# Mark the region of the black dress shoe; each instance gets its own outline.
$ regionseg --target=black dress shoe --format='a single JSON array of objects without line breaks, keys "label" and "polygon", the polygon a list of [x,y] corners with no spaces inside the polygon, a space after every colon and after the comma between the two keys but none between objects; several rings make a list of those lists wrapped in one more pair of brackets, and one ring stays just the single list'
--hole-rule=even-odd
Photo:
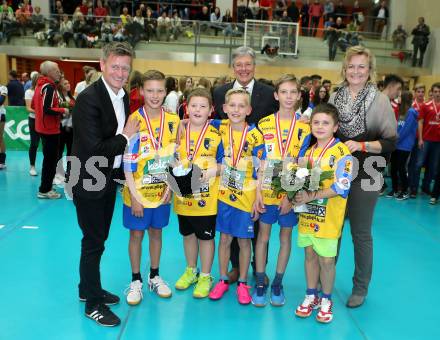
[{"label": "black dress shoe", "polygon": [[[120,298],[118,296],[111,293],[105,290],[102,290],[103,294],[103,299],[104,297],[103,303],[107,305],[114,305],[119,303],[120,302]],[[84,302],[86,301],[86,297],[82,294],[80,292],[79,299],[80,301]]]},{"label": "black dress shoe", "polygon": [[114,314],[107,305],[103,304],[99,304],[91,308],[86,308],[85,315],[91,319],[94,320],[100,325],[108,327],[111,327],[119,325],[121,321],[120,321],[119,317]]}]

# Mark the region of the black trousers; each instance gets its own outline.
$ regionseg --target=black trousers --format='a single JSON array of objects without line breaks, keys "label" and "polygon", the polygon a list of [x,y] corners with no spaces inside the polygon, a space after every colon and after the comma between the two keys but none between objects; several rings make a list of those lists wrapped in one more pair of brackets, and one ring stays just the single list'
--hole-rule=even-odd
[{"label": "black trousers", "polygon": [[410,152],[406,151],[399,150],[395,150],[391,155],[391,168],[392,188],[395,193],[400,188],[402,192],[406,192],[408,189],[408,179],[406,166],[407,162]]},{"label": "black trousers", "polygon": [[35,166],[36,159],[36,155],[40,140],[40,136],[35,130],[35,118],[28,117],[28,123],[30,136],[29,157],[29,161],[31,166]]},{"label": "black trousers", "polygon": [[74,195],[73,199],[76,209],[78,223],[82,231],[83,235],[81,242],[81,254],[79,268],[80,275],[79,290],[79,294],[85,297],[87,301],[86,306],[91,307],[102,302],[102,289],[100,275],[100,261],[105,248],[104,244],[108,237],[115,204],[116,192],[116,183],[112,180],[107,184],[105,193],[100,199],[88,199]]},{"label": "black trousers", "polygon": [[40,134],[43,146],[43,162],[41,176],[41,182],[39,190],[42,193],[46,193],[52,190],[52,183],[55,176],[57,163],[58,159],[59,141],[60,135],[58,134],[48,135],[44,134]]},{"label": "black trousers", "polygon": [[423,63],[424,55],[427,48],[427,45],[423,44],[425,45],[414,44],[413,54],[412,65],[414,68],[416,66],[417,58],[418,51],[420,51],[420,55],[418,63],[419,68],[420,67],[422,67]]},{"label": "black trousers", "polygon": [[66,149],[66,156],[70,156],[71,154],[73,139],[73,129],[70,127],[66,127],[62,126],[60,129],[61,132],[60,137],[60,144],[58,156],[58,160],[59,160],[63,157],[64,149],[65,147]]}]

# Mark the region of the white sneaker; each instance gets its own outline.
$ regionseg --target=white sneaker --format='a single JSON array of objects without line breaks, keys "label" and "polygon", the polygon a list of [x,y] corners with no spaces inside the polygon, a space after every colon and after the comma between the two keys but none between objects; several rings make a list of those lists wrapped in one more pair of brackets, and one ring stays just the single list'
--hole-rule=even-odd
[{"label": "white sneaker", "polygon": [[41,199],[57,199],[61,198],[61,194],[57,192],[54,190],[50,190],[49,192],[45,193],[38,192],[37,197]]},{"label": "white sneaker", "polygon": [[1,163],[0,166],[0,170],[5,169],[6,168],[6,164]]},{"label": "white sneaker", "polygon": [[156,276],[152,279],[148,278],[148,282],[150,290],[156,292],[156,294],[163,298],[167,298],[171,297],[172,293],[167,283],[159,276]]},{"label": "white sneaker", "polygon": [[135,280],[137,281],[132,281],[127,289],[126,288],[125,294],[127,295],[126,299],[128,304],[131,305],[138,305],[141,301],[143,299],[143,295],[142,291],[143,283],[139,280]]},{"label": "white sneaker", "polygon": [[30,175],[32,176],[36,176],[38,175],[36,170],[34,166],[31,166],[29,172]]},{"label": "white sneaker", "polygon": [[64,176],[60,174],[56,174],[54,178],[53,183],[54,184],[58,186],[59,186],[63,185],[65,181],[65,177]]}]

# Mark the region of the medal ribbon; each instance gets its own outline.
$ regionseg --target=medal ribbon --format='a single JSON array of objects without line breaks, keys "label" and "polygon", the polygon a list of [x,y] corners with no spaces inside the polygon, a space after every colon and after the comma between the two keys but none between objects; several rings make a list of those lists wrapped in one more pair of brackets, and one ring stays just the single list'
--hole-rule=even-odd
[{"label": "medal ribbon", "polygon": [[[318,165],[325,153],[331,146],[334,142],[335,140],[334,136],[324,147],[318,157],[317,161]],[[314,163],[313,156],[314,153],[317,148],[318,144],[316,143],[312,148],[309,155],[308,160],[310,163],[313,168]]]},{"label": "medal ribbon", "polygon": [[233,168],[234,166],[235,168],[241,156],[242,151],[245,143],[246,141],[248,126],[246,122],[242,132],[242,135],[238,152],[236,158],[235,156],[234,149],[234,145],[232,131],[232,127],[233,126],[229,125],[229,140],[231,152],[231,156]]},{"label": "medal ribbon", "polygon": [[193,161],[194,160],[201,145],[203,139],[207,131],[210,121],[208,120],[205,124],[201,132],[198,137],[193,153],[191,155],[190,146],[190,121],[188,124],[186,131],[186,151],[187,157],[189,161]]},{"label": "medal ribbon", "polygon": [[281,158],[284,159],[286,155],[292,140],[293,133],[296,123],[296,115],[294,112],[289,129],[288,136],[286,142],[285,147],[283,147],[281,129],[280,124],[279,111],[276,115],[276,128],[277,138],[279,149],[281,154]]},{"label": "medal ribbon", "polygon": [[150,120],[147,114],[144,109],[143,107],[141,113],[144,119],[149,133],[150,139],[152,143],[155,150],[158,151],[159,148],[162,143],[164,127],[164,116],[165,116],[163,108],[161,108],[160,127],[158,140],[155,139]]}]

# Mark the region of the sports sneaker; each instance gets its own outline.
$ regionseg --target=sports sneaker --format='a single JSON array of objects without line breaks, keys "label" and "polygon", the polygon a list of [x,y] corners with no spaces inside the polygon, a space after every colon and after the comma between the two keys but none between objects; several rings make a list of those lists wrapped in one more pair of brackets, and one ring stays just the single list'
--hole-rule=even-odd
[{"label": "sports sneaker", "polygon": [[61,198],[61,194],[54,190],[50,190],[49,192],[45,193],[38,192],[37,197],[41,199],[57,199]]},{"label": "sports sneaker", "polygon": [[212,286],[212,281],[213,281],[212,277],[209,275],[207,276],[200,276],[196,285],[193,292],[193,297],[198,298],[206,298],[209,294],[209,292]]},{"label": "sports sneaker", "polygon": [[411,191],[410,196],[411,199],[413,199],[417,198],[417,192],[415,191]]},{"label": "sports sneaker", "polygon": [[150,290],[156,292],[157,295],[163,298],[167,298],[171,297],[172,293],[167,283],[159,276],[156,276],[152,279],[148,278],[148,282]]},{"label": "sports sneaker", "polygon": [[405,200],[409,198],[410,196],[408,192],[401,192],[397,195],[396,200]]},{"label": "sports sneaker", "polygon": [[283,306],[285,303],[285,297],[282,285],[272,285],[271,287],[270,302],[272,306]]},{"label": "sports sneaker", "polygon": [[333,306],[332,301],[326,298],[321,298],[320,301],[320,309],[316,317],[316,321],[323,323],[329,323],[332,321],[333,317],[332,306]]},{"label": "sports sneaker", "polygon": [[53,180],[53,184],[58,186],[62,186],[63,185],[65,181],[65,177],[64,176],[60,174],[56,174]]},{"label": "sports sneaker", "polygon": [[30,175],[32,176],[36,176],[38,175],[36,170],[34,166],[31,166],[29,172]]},{"label": "sports sneaker", "polygon": [[266,306],[267,302],[267,298],[266,294],[267,290],[267,286],[263,285],[264,286],[255,286],[254,290],[252,294],[251,301],[254,306],[258,307],[262,307]]},{"label": "sports sneaker", "polygon": [[7,166],[5,165],[7,164],[1,163],[0,164],[0,170],[6,169]]},{"label": "sports sneaker", "polygon": [[305,318],[310,316],[313,310],[319,308],[319,301],[318,296],[311,294],[313,295],[306,295],[304,301],[297,308],[295,312],[295,314],[299,317]]},{"label": "sports sneaker", "polygon": [[224,282],[223,280],[220,280],[214,287],[209,294],[209,298],[213,300],[217,300],[221,299],[225,292],[229,290],[229,284]]},{"label": "sports sneaker", "polygon": [[120,324],[120,320],[110,309],[107,305],[103,304],[99,304],[92,308],[88,309],[86,307],[85,315],[91,319],[95,320],[99,325],[110,327],[119,325]]},{"label": "sports sneaker", "polygon": [[390,191],[386,194],[386,197],[389,198],[397,197],[398,193],[392,190]]},{"label": "sports sneaker", "polygon": [[239,303],[242,304],[247,304],[251,303],[252,299],[250,295],[249,290],[251,287],[241,282],[239,282],[236,290],[237,298]]},{"label": "sports sneaker", "polygon": [[175,285],[175,288],[179,290],[185,290],[191,286],[192,284],[196,283],[198,278],[197,276],[197,272],[194,272],[194,269],[188,266],[182,276],[178,279]]},{"label": "sports sneaker", "polygon": [[437,203],[437,199],[432,197],[433,198],[430,198],[429,204],[434,205]]},{"label": "sports sneaker", "polygon": [[143,297],[142,289],[143,285],[143,283],[139,280],[135,280],[130,283],[128,288],[126,289],[125,294],[127,295],[126,300],[129,305],[138,305],[141,301]]},{"label": "sports sneaker", "polygon": [[[116,295],[109,292],[105,290],[102,290],[103,298],[103,303],[109,306],[110,305],[114,305],[119,303],[120,302],[120,298]],[[85,302],[86,300],[86,296],[85,298],[84,294],[80,293],[79,295],[79,299],[81,302]]]}]

